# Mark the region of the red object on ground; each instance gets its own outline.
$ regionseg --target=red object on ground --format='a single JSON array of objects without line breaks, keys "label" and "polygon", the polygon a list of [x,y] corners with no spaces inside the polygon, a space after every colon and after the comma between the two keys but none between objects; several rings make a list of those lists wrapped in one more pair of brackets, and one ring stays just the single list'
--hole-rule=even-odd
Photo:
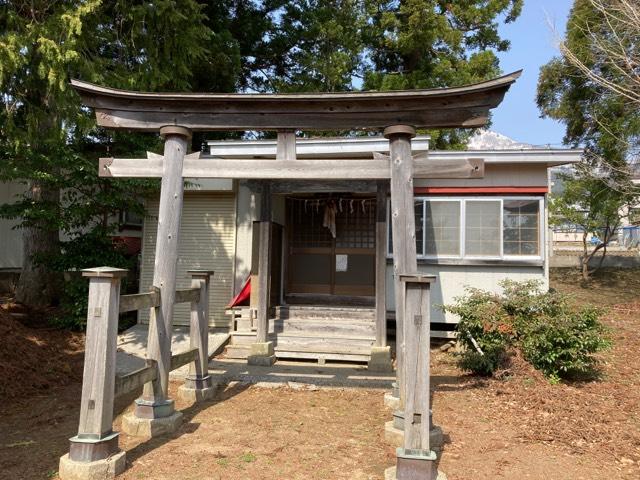
[{"label": "red object on ground", "polygon": [[244,306],[249,305],[250,294],[251,292],[251,287],[250,282],[252,278],[248,277],[239,293],[232,299],[227,308],[231,308],[237,306]]}]

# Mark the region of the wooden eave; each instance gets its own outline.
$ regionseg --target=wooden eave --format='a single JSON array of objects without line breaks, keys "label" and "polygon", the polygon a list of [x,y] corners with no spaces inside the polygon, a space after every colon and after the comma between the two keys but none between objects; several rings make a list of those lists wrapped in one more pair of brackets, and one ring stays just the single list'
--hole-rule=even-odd
[{"label": "wooden eave", "polygon": [[70,81],[86,106],[94,108],[98,124],[107,128],[143,131],[157,131],[165,125],[179,125],[196,131],[233,130],[334,130],[379,129],[398,124],[408,125],[418,128],[482,127],[487,123],[489,111],[499,105],[508,89],[521,76],[521,70],[492,80],[462,87],[382,92],[372,91],[337,93],[255,94],[175,93],[152,93],[128,91],[108,88],[77,80]]}]

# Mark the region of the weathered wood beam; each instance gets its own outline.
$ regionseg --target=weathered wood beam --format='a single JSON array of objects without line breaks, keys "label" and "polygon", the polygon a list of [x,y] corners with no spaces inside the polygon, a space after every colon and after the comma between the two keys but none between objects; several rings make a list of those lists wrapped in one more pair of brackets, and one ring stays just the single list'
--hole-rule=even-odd
[{"label": "weathered wood beam", "polygon": [[176,294],[176,280],[178,256],[178,249],[184,186],[182,175],[184,158],[186,154],[191,133],[187,128],[175,126],[164,126],[159,131],[164,138],[164,152],[162,164],[162,175],[156,241],[154,272],[152,285],[161,290],[160,306],[151,308],[150,313],[147,349],[147,358],[157,362],[158,372],[158,379],[145,385],[142,398],[136,402],[135,417],[140,418],[154,418],[170,416],[174,412],[173,402],[168,399],[169,375],[171,368],[171,346],[174,305]]},{"label": "weathered wood beam", "polygon": [[278,131],[277,140],[276,160],[281,161],[296,161],[296,138],[294,130],[282,130]]},{"label": "weathered wood beam", "polygon": [[430,286],[436,280],[435,276],[419,274],[400,274],[400,282],[404,292],[404,303],[401,307],[404,318],[404,396],[404,429],[403,448],[397,450],[397,480],[413,480],[418,478],[428,480],[436,479],[435,461],[437,456],[431,451],[430,438]]},{"label": "weathered wood beam", "polygon": [[115,397],[119,396],[135,390],[142,387],[148,382],[152,382],[157,379],[157,366],[155,362],[151,360],[147,360],[148,365],[132,372],[122,375],[116,375],[115,382]]},{"label": "weathered wood beam", "polygon": [[271,255],[272,227],[271,221],[261,221],[253,224],[259,227],[258,265],[257,288],[258,288],[257,325],[256,339],[258,343],[263,343],[267,342],[269,317],[270,299],[271,262],[270,253]]},{"label": "weathered wood beam", "polygon": [[380,181],[377,188],[376,203],[376,263],[375,278],[376,298],[375,302],[376,314],[376,347],[387,347],[386,302],[386,269],[387,247],[387,201],[389,190],[389,186],[388,182]]},{"label": "weathered wood beam", "polygon": [[[183,178],[255,179],[296,180],[390,180],[390,164],[387,156],[377,156],[377,158],[364,160],[345,159],[284,161],[267,159],[222,159],[216,158],[184,159]],[[482,178],[484,174],[484,160],[477,158],[431,161],[425,156],[420,156],[414,160],[414,178]],[[162,160],[111,158],[100,158],[99,175],[103,177],[134,178],[162,178],[163,166]]]},{"label": "weathered wood beam", "polygon": [[[191,303],[190,310],[190,348],[198,351],[198,356],[196,360],[190,364],[189,374],[185,382],[184,388],[199,390],[207,390],[212,386],[211,382],[211,378],[208,373],[209,349],[208,345],[209,335],[209,286],[211,278],[215,273],[211,270],[189,270],[192,280],[192,287],[200,290],[199,301]],[[202,393],[202,395],[210,395],[214,392],[209,391],[208,393]]]},{"label": "weathered wood beam", "polygon": [[175,295],[175,299],[174,304],[177,304],[191,302],[198,302],[200,299],[200,288],[191,287],[193,288],[181,289],[176,290]]},{"label": "weathered wood beam", "polygon": [[160,294],[159,290],[154,288],[152,291],[145,293],[122,295],[120,298],[120,303],[119,312],[123,313],[131,311],[136,311],[145,308],[150,308],[159,306],[160,302]]},{"label": "weathered wood beam", "polygon": [[121,280],[128,271],[115,268],[101,267],[83,270],[83,276],[90,278],[87,314],[87,324],[82,391],[80,402],[80,416],[77,436],[70,439],[69,459],[76,462],[89,462],[105,458],[118,452],[117,433],[113,433],[112,429],[115,387],[118,317]]},{"label": "weathered wood beam", "polygon": [[415,135],[415,129],[409,126],[397,125],[385,129],[384,136],[390,140],[391,176],[390,187],[394,280],[394,290],[396,310],[397,376],[397,383],[400,393],[400,409],[404,409],[404,332],[403,327],[405,319],[402,307],[404,303],[403,286],[400,282],[399,276],[404,273],[417,271],[417,260],[415,226],[413,176],[414,162],[411,152],[411,140]]},{"label": "weathered wood beam", "polygon": [[489,111],[499,105],[508,89],[520,75],[519,71],[502,77],[468,86],[422,90],[325,93],[261,94],[157,93],[134,92],[103,87],[72,79],[72,85],[80,95],[85,105],[94,108],[98,124],[108,128],[153,131],[168,125],[182,125],[193,130],[268,130],[299,129],[326,130],[381,129],[394,124],[412,125],[419,128],[472,127],[484,126],[488,120]]},{"label": "weathered wood beam", "polygon": [[197,360],[199,355],[199,348],[195,347],[182,352],[172,355],[171,358],[170,371],[174,370]]}]

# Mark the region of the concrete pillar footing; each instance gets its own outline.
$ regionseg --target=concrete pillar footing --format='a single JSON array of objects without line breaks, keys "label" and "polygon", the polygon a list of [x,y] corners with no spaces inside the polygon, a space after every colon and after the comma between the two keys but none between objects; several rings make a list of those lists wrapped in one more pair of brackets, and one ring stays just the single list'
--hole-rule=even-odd
[{"label": "concrete pillar footing", "polygon": [[126,467],[126,452],[120,451],[104,459],[90,462],[79,462],[71,460],[68,454],[66,454],[60,458],[58,476],[62,480],[109,480],[113,479],[124,471]]},{"label": "concrete pillar footing", "polygon": [[394,411],[398,410],[400,407],[400,400],[398,397],[394,396],[392,392],[386,392],[384,395],[384,405],[388,408]]},{"label": "concrete pillar footing", "polygon": [[[384,437],[386,442],[390,445],[396,447],[402,447],[404,443],[404,431],[394,427],[393,421],[392,420],[385,423],[385,428]],[[437,426],[433,426],[430,431],[430,446],[432,450],[438,453],[441,452],[444,442],[444,435],[441,427]]]},{"label": "concrete pillar footing", "polygon": [[[397,480],[396,471],[397,466],[393,466],[386,469],[385,472],[384,476],[385,480]],[[436,480],[447,480],[447,476],[443,473],[439,471],[437,471],[437,475]]]},{"label": "concrete pillar footing", "polygon": [[219,386],[215,384],[205,388],[191,388],[185,385],[179,387],[178,392],[178,398],[184,403],[190,404],[203,402],[210,400],[214,398],[218,390]]},{"label": "concrete pillar footing", "polygon": [[253,343],[250,347],[250,352],[246,362],[250,365],[259,366],[271,366],[275,363],[276,359],[274,352],[274,347],[273,342],[269,341],[267,342]]},{"label": "concrete pillar footing", "polygon": [[182,423],[183,413],[176,411],[171,415],[166,417],[156,418],[139,418],[134,413],[130,413],[124,416],[122,420],[122,430],[129,435],[137,437],[152,438],[175,432],[179,428]]},{"label": "concrete pillar footing", "polygon": [[368,370],[375,372],[393,372],[393,366],[391,356],[391,346],[379,347],[372,347],[371,355],[370,359],[368,363]]}]

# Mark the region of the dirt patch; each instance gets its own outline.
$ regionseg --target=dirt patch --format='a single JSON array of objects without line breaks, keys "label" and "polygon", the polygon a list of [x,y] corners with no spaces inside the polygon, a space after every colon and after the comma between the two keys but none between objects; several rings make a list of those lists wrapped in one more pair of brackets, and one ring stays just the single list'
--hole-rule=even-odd
[{"label": "dirt patch", "polygon": [[588,303],[605,306],[611,306],[619,304],[640,303],[640,269],[618,269],[606,268],[598,270],[587,282],[583,280],[579,269],[567,268],[550,269],[550,282],[551,286],[571,295],[579,302]]},{"label": "dirt patch", "polygon": [[237,385],[227,389],[218,400],[209,406],[186,411],[187,423],[169,443],[164,440],[142,443],[130,438],[123,438],[132,465],[120,478],[127,480],[144,478],[163,479],[223,479],[227,480],[264,479],[348,479],[361,480],[382,478],[384,469],[394,461],[394,450],[384,444],[382,426],[389,416],[382,404],[382,391],[362,390],[331,390],[301,391],[284,388],[268,389]]},{"label": "dirt patch", "polygon": [[[490,479],[589,480],[602,478],[628,480],[640,478],[640,314],[640,271],[614,271],[583,286],[578,277],[566,272],[552,275],[552,287],[572,293],[578,301],[609,306],[605,322],[610,326],[615,347],[603,356],[603,377],[595,382],[552,385],[518,358],[500,381],[471,377],[458,370],[452,355],[433,350],[434,421],[443,427],[447,439],[440,466],[451,480]],[[395,450],[383,442],[383,425],[391,416],[383,406],[382,391],[364,389],[303,391],[286,388],[268,389],[235,384],[211,402],[193,407],[178,404],[185,414],[185,423],[175,435],[146,442],[121,434],[120,446],[127,450],[128,468],[121,478],[126,480],[151,479],[167,480],[356,479],[381,479],[385,468],[395,463]],[[4,402],[0,425],[0,478],[14,480],[55,478],[59,457],[68,451],[68,438],[76,433],[80,391],[79,376],[57,376],[46,389],[34,389],[26,401]],[[68,346],[69,337],[58,337],[44,330],[42,340],[62,351]],[[15,354],[9,356],[24,370],[37,368]],[[1,332],[18,337],[34,334],[34,329]],[[128,408],[135,395],[120,400],[117,411]],[[57,377],[70,384],[57,388],[53,383]],[[172,383],[173,398],[178,384]],[[119,417],[114,428],[121,427]]]},{"label": "dirt patch", "polygon": [[[0,305],[0,368],[2,379],[0,386],[0,401],[11,400],[25,400],[34,395],[44,395],[55,389],[80,381],[82,377],[83,364],[84,334],[58,330],[46,326],[46,311],[35,314],[14,307],[10,304]],[[22,320],[15,319],[9,312],[21,313]],[[28,322],[29,326],[23,323]]]}]

